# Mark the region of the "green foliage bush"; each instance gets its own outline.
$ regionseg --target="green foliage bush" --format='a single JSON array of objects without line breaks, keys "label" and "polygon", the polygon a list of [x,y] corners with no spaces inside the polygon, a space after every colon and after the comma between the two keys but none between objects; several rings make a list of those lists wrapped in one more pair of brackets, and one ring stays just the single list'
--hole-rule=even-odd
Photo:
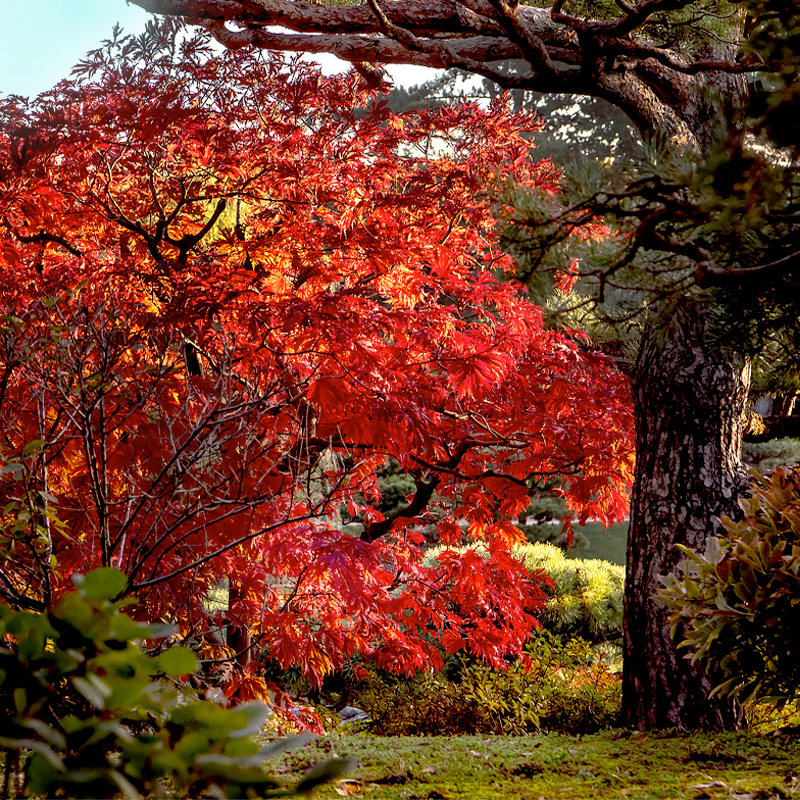
[{"label": "green foliage bush", "polygon": [[789,702],[779,709],[772,704],[755,701],[747,704],[745,708],[748,731],[769,735],[784,733],[795,734],[800,733],[800,701]]},{"label": "green foliage bush", "polygon": [[590,548],[590,541],[576,524],[573,534],[573,539],[571,545],[567,546],[566,541],[566,536],[563,532],[561,524],[545,522],[529,524],[517,523],[516,527],[524,534],[529,543],[543,543],[552,545],[561,549],[566,554],[577,556],[584,554]]},{"label": "green foliage bush", "polygon": [[552,586],[546,589],[550,597],[540,620],[549,629],[568,636],[576,636],[592,642],[615,640],[621,638],[624,584],[624,568],[606,561],[595,559],[567,559],[561,549],[542,543],[517,546],[514,552],[532,574],[543,573],[551,580]]},{"label": "green foliage bush", "polygon": [[[621,638],[624,583],[624,568],[599,559],[568,559],[560,548],[545,542],[515,546],[513,553],[535,577],[546,576],[551,583],[542,585],[549,598],[545,608],[538,618],[548,630],[570,637],[578,637],[594,643],[615,642]],[[429,550],[425,559],[430,563],[446,548],[440,547]]]},{"label": "green foliage bush", "polygon": [[598,658],[588,642],[576,638],[564,644],[557,637],[545,632],[526,645],[526,660],[512,663],[503,671],[463,656],[453,656],[441,673],[423,673],[410,680],[373,672],[363,684],[353,702],[372,716],[371,731],[383,735],[407,735],[481,733],[503,733],[520,734],[540,729],[555,730],[573,733],[587,733],[616,724],[621,702],[621,684],[604,659]]},{"label": "green foliage bush", "polygon": [[[266,758],[300,741],[282,741],[262,749],[252,738],[261,728],[269,710],[255,702],[231,709],[192,697],[192,692],[177,679],[197,669],[196,655],[184,648],[172,647],[151,658],[136,645],[138,641],[163,637],[170,632],[166,627],[136,622],[120,610],[131,601],[113,602],[127,584],[127,576],[113,569],[102,568],[74,578],[78,590],[64,595],[51,611],[42,614],[18,611],[0,604],[0,713],[3,717],[0,746],[5,756],[0,796],[126,797],[132,800],[143,795],[169,796],[168,791],[191,797],[285,796],[289,795],[262,769]],[[305,789],[336,775],[346,764],[340,760],[322,765]]]},{"label": "green foliage bush", "polygon": [[368,727],[371,732],[385,736],[424,735],[437,735],[461,733],[476,730],[478,711],[476,703],[468,697],[463,685],[449,681],[442,673],[423,672],[412,678],[400,678],[391,674],[380,672],[371,676],[354,700],[355,705],[369,714],[371,721]]},{"label": "green foliage bush", "polygon": [[[378,509],[388,518],[392,518],[409,506],[406,497],[415,493],[416,489],[416,484],[413,476],[403,471],[401,466],[395,459],[387,458],[386,463],[376,471],[376,476],[380,490],[380,500],[378,501],[371,497],[366,499],[363,495],[358,495],[356,499],[360,503],[365,503]],[[343,506],[342,511],[345,522],[351,525],[363,521],[364,516],[363,512],[352,518],[345,512]]]},{"label": "green foliage bush", "polygon": [[779,708],[791,700],[800,698],[800,629],[800,469],[778,468],[770,479],[757,476],[751,496],[741,501],[745,517],[735,522],[723,517],[725,537],[709,539],[704,555],[682,547],[687,558],[681,574],[667,576],[658,597],[670,609],[673,634],[683,634],[682,646],[693,647],[692,660],[702,660],[711,672],[726,672],[726,679],[714,690],[721,694],[737,695],[742,701],[762,701]]},{"label": "green foliage bush", "polygon": [[414,493],[417,487],[414,478],[409,474],[403,472],[401,466],[393,459],[388,459],[386,464],[382,467],[376,473],[381,492],[381,500],[379,508],[386,517],[391,517],[408,506],[406,497]]}]

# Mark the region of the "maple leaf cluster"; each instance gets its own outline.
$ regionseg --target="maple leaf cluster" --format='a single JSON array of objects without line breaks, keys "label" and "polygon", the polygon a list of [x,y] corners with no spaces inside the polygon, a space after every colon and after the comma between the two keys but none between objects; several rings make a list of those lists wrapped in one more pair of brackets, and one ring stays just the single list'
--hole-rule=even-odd
[{"label": "maple leaf cluster", "polygon": [[[510,278],[513,265],[498,248],[492,191],[510,177],[552,192],[559,178],[549,163],[532,161],[525,133],[538,124],[529,116],[510,113],[503,101],[393,115],[382,96],[364,89],[355,76],[324,78],[309,64],[245,50],[214,54],[204,38],[164,21],[137,39],[117,35],[78,66],[75,76],[31,103],[12,97],[0,102],[0,292],[4,314],[0,331],[2,501],[0,596],[20,608],[43,609],[68,587],[70,574],[104,564],[125,571],[142,615],[177,622],[185,638],[204,635],[218,616],[208,592],[226,579],[231,590],[224,616],[283,665],[298,664],[316,681],[356,653],[405,673],[441,661],[441,653],[467,648],[498,665],[528,637],[545,596],[508,550],[520,534],[511,521],[528,506],[530,489],[559,475],[572,514],[611,521],[625,515],[632,457],[629,385],[605,358],[582,347],[579,338],[545,330],[540,312]],[[413,477],[416,488],[404,510],[387,519],[375,508],[381,494],[375,473],[391,458]],[[446,551],[433,567],[422,567],[421,524],[433,525],[442,544],[485,541],[490,557]],[[345,516],[364,515],[363,533],[341,525]]]}]

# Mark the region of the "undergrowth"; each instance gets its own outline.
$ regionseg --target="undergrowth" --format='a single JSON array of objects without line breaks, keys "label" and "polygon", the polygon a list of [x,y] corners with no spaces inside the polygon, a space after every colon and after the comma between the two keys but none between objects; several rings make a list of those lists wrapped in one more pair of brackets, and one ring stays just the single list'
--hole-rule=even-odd
[{"label": "undergrowth", "polygon": [[370,732],[393,736],[431,734],[490,733],[524,734],[541,729],[577,733],[587,733],[615,725],[619,715],[622,694],[619,676],[610,669],[608,661],[583,640],[573,639],[563,644],[555,635],[543,632],[526,645],[525,659],[510,664],[506,670],[497,670],[464,655],[450,658],[441,673],[426,672],[408,680],[372,670],[357,689],[353,701],[371,716]]}]

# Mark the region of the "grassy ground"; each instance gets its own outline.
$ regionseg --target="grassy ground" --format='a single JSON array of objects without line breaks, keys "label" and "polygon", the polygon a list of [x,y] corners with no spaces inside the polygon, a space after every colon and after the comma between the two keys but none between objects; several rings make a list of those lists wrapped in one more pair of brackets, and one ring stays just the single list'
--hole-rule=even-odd
[{"label": "grassy ground", "polygon": [[628,521],[614,525],[609,528],[604,528],[600,522],[590,522],[583,526],[575,526],[576,531],[582,533],[585,537],[586,544],[581,548],[576,548],[573,552],[567,551],[567,556],[586,559],[600,559],[624,566],[626,562],[626,555],[628,531]]},{"label": "grassy ground", "polygon": [[633,800],[724,800],[787,800],[800,797],[800,739],[751,733],[723,734],[634,734],[614,731],[577,738],[556,734],[517,737],[499,736],[410,737],[384,738],[367,735],[330,735],[272,762],[277,774],[287,777],[333,755],[354,757],[359,764],[344,780],[316,789],[314,796],[317,800],[347,796],[378,800],[502,800],[598,800],[626,798]]},{"label": "grassy ground", "polygon": [[[625,521],[605,529],[600,522],[589,522],[585,525],[574,525],[575,538],[572,547],[566,550],[565,554],[568,558],[599,559],[624,566],[626,562],[626,553],[629,522]],[[560,540],[560,525],[556,523],[543,523],[536,525],[526,526],[523,530],[529,533],[529,541],[550,541],[555,544]]]}]

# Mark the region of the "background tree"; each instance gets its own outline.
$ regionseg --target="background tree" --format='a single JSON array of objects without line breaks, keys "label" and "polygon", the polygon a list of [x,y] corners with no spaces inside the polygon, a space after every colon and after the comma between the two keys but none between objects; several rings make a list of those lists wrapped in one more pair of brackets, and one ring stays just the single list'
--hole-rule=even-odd
[{"label": "background tree", "polygon": [[[615,184],[620,188],[626,169],[641,156],[641,140],[631,122],[619,108],[600,98],[572,95],[552,94],[514,89],[509,92],[513,110],[534,112],[542,123],[541,129],[528,134],[535,145],[537,159],[550,158],[564,173],[560,194],[573,182]],[[504,90],[488,78],[478,79],[466,70],[451,68],[418,85],[409,86],[394,85],[389,92],[389,105],[396,113],[456,103],[466,100],[491,101]],[[504,66],[508,71],[518,74],[526,70],[526,62],[510,61]]]},{"label": "background tree", "polygon": [[[530,484],[554,474],[562,476],[566,502],[576,513],[610,520],[625,514],[632,457],[628,383],[602,355],[582,351],[577,338],[550,332],[520,286],[500,279],[512,266],[497,246],[498,230],[486,189],[513,171],[542,187],[555,185],[554,171],[530,161],[523,132],[532,122],[499,104],[395,116],[354,78],[323,79],[313,67],[244,49],[213,55],[207,34],[190,35],[178,23],[151,24],[143,38],[116,36],[78,66],[77,75],[31,103],[9,97],[1,105],[0,239],[2,459],[2,599],[17,608],[44,610],[66,590],[70,573],[96,566],[120,567],[148,617],[177,622],[185,640],[205,636],[215,613],[206,599],[210,588],[231,577],[227,620],[283,666],[298,664],[315,681],[356,653],[405,673],[441,661],[441,652],[467,648],[496,664],[521,648],[544,596],[508,550],[518,532],[508,521],[527,505]],[[409,503],[387,516],[361,499],[379,499],[376,474],[391,457],[415,480]],[[485,540],[493,558],[451,554],[423,566],[415,524],[435,521],[442,543]],[[366,516],[360,538],[342,531],[342,514]],[[445,143],[450,155],[433,155]]]},{"label": "background tree", "polygon": [[[352,63],[370,81],[377,82],[375,63],[403,63],[468,70],[508,88],[602,97],[627,114],[644,138],[657,145],[663,157],[657,171],[628,192],[595,197],[587,217],[596,219],[598,200],[635,225],[635,234],[620,260],[607,260],[599,269],[593,264],[601,298],[612,281],[643,262],[635,257],[654,251],[644,280],[648,315],[634,369],[637,434],[637,470],[634,482],[626,596],[626,663],[624,676],[626,721],[635,727],[737,726],[741,718],[734,706],[709,695],[711,684],[700,668],[677,657],[664,611],[651,603],[660,575],[673,569],[679,557],[676,543],[702,550],[706,537],[717,530],[719,514],[735,513],[737,496],[746,488],[739,459],[750,372],[744,351],[723,347],[712,333],[712,308],[720,286],[735,293],[746,276],[736,264],[742,238],[718,236],[715,258],[696,236],[695,198],[688,195],[686,170],[698,164],[708,176],[726,171],[745,198],[742,163],[752,157],[742,124],[748,97],[746,72],[765,66],[791,87],[795,61],[786,34],[774,39],[772,27],[796,31],[777,4],[756,5],[756,37],[745,51],[748,6],[699,0],[642,0],[634,4],[565,2],[520,5],[499,0],[429,0],[330,8],[276,0],[267,4],[246,0],[222,4],[201,0],[137,0],[138,4],[156,13],[181,15],[189,22],[206,26],[224,46],[331,52]],[[746,268],[779,275],[792,257],[791,239],[781,238],[788,251],[772,261],[756,261]],[[720,231],[735,217],[739,234],[746,225],[747,202],[732,206],[730,214],[711,212]],[[511,74],[503,65],[510,59],[524,59],[528,70]],[[561,230],[569,230],[576,220],[561,218]],[[620,281],[622,290],[630,291],[636,282]],[[748,297],[760,296],[748,284]]]}]

